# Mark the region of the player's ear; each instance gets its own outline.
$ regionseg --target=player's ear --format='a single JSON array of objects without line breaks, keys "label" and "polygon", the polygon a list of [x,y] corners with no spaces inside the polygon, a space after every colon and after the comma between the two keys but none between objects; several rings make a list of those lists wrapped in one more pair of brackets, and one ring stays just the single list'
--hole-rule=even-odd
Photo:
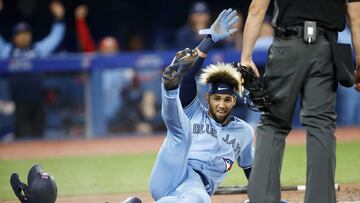
[{"label": "player's ear", "polygon": [[235,107],[237,99],[237,98],[238,97],[234,95],[233,98],[233,104]]},{"label": "player's ear", "polygon": [[207,102],[209,103],[210,99],[210,95],[207,93],[206,92],[205,97]]}]

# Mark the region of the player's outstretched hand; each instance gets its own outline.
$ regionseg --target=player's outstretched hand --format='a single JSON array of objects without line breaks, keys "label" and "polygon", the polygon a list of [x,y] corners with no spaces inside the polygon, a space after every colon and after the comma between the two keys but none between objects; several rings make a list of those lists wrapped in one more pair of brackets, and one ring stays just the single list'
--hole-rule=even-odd
[{"label": "player's outstretched hand", "polygon": [[201,35],[205,35],[210,34],[212,38],[212,39],[215,43],[219,41],[220,40],[224,39],[232,34],[238,30],[236,28],[232,28],[235,23],[239,20],[239,18],[237,14],[237,11],[230,8],[222,11],[217,18],[210,28],[200,30],[199,33]]},{"label": "player's outstretched hand", "polygon": [[59,1],[54,1],[50,3],[50,10],[53,15],[54,16],[56,20],[62,20],[64,17],[65,12],[63,4]]},{"label": "player's outstretched hand", "polygon": [[358,64],[355,71],[355,84],[354,88],[359,92],[360,92],[360,64]]}]

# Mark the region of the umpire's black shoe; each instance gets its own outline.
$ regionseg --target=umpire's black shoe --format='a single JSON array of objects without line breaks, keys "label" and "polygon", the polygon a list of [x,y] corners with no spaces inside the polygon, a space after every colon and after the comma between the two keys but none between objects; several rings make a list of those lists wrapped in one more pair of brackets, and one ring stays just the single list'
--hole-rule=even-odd
[{"label": "umpire's black shoe", "polygon": [[122,202],[123,203],[142,203],[142,201],[137,197],[128,197],[127,199]]},{"label": "umpire's black shoe", "polygon": [[182,79],[186,73],[188,69],[190,69],[193,65],[197,58],[198,58],[197,53],[195,50],[191,50],[187,48],[181,51],[177,52],[171,64],[167,67],[165,69],[162,75],[164,86],[166,90],[172,90],[178,88],[179,84],[180,84]]}]

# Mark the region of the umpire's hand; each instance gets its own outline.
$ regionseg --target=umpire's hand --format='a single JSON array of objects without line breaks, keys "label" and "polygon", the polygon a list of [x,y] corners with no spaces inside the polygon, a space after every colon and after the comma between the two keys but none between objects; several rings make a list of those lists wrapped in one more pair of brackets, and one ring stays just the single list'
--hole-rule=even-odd
[{"label": "umpire's hand", "polygon": [[360,64],[357,64],[357,67],[355,71],[355,84],[354,88],[359,92],[360,92]]}]

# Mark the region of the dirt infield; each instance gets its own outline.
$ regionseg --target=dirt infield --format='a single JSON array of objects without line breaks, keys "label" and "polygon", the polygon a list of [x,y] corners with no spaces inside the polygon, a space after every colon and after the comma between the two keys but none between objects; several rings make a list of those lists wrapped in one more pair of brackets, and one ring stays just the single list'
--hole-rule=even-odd
[{"label": "dirt infield", "polygon": [[[92,139],[61,140],[53,141],[26,141],[7,143],[0,143],[0,160],[6,160],[53,157],[75,156],[88,155],[103,155],[126,154],[140,154],[146,152],[157,152],[163,142],[164,136],[123,136],[119,137],[111,137]],[[337,141],[340,142],[350,142],[356,140],[360,140],[360,128],[343,128],[341,129],[337,129],[336,133]],[[306,137],[304,130],[293,130],[286,140],[287,144],[305,144]]]},{"label": "dirt infield", "polygon": [[[111,203],[119,203],[125,199],[130,196],[136,196],[141,198],[144,203],[154,202],[148,193],[143,192],[141,193],[124,193],[113,195],[82,196],[61,197],[55,202],[60,203],[102,203],[106,202]],[[360,184],[346,184],[341,186],[341,190],[337,192],[337,202],[350,202],[354,203],[355,202],[360,203]],[[247,199],[247,194],[242,194],[240,195],[216,195],[212,197],[212,203],[240,203]],[[291,203],[299,203],[303,202],[304,192],[290,191],[282,192],[282,199],[287,200]],[[5,201],[2,203],[16,203],[19,201]]]},{"label": "dirt infield", "polygon": [[[115,202],[120,202],[130,196],[137,196],[141,198],[143,202],[147,203],[149,202],[154,202],[148,193],[123,193],[123,194],[107,196],[79,197],[74,197],[60,198],[58,203],[91,203],[91,202],[96,203],[102,203],[106,201],[110,203]],[[337,202],[355,202],[360,203],[360,184],[346,184],[341,186],[341,190],[337,192]],[[246,194],[242,194],[240,195],[216,195],[212,197],[212,203],[240,203],[244,201],[248,198]],[[299,203],[304,202],[303,200],[304,192],[290,191],[282,192],[282,199],[287,200],[291,203]]]},{"label": "dirt infield", "polygon": [[[164,136],[134,136],[130,137],[116,137],[92,139],[67,140],[55,141],[26,141],[7,143],[0,143],[0,160],[7,160],[36,158],[55,157],[90,155],[102,155],[125,154],[138,154],[146,152],[156,152],[161,146]],[[134,193],[130,194],[126,193],[111,195],[82,196],[66,197],[59,197],[57,203],[90,203],[119,202],[128,196],[138,196],[142,198],[144,202],[152,202],[150,195],[145,193]],[[337,194],[337,198],[339,202],[360,202],[360,183],[358,184],[347,184],[341,185],[341,189]],[[360,128],[343,128],[336,131],[337,142],[350,142],[356,140],[360,140]],[[213,202],[218,203],[232,203],[244,201],[248,197],[245,195],[221,195],[212,197]],[[300,144],[304,144],[306,139],[305,132],[301,130],[296,130],[291,133],[287,139],[287,143],[293,145]],[[291,191],[293,192],[282,192],[283,198],[292,202],[303,202],[303,192]],[[18,201],[2,201],[5,203],[14,203]]]}]

